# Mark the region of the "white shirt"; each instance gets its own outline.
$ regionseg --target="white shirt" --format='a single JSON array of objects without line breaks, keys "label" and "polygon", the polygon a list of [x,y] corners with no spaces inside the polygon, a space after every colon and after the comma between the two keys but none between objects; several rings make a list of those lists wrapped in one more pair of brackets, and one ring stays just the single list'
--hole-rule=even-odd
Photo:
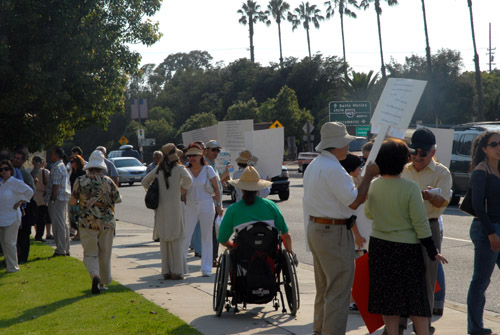
[{"label": "white shirt", "polygon": [[21,211],[19,207],[17,210],[13,210],[14,205],[21,200],[29,202],[34,192],[31,188],[22,181],[11,176],[6,182],[0,180],[0,227],[6,227],[12,225],[13,223],[21,221]]},{"label": "white shirt", "polygon": [[337,158],[328,151],[322,151],[308,166],[305,172],[303,179],[304,194],[303,201],[304,214],[307,221],[309,216],[338,219],[346,219],[350,217],[354,214],[354,210],[348,207],[354,202],[357,197],[358,193],[352,178],[341,165]]},{"label": "white shirt", "polygon": [[212,167],[208,165],[204,165],[197,178],[188,167],[188,170],[191,175],[193,179],[193,183],[191,185],[187,190],[186,197],[186,205],[197,203],[207,201],[213,202],[212,195],[207,192],[205,188],[205,185],[207,181],[207,174],[209,179],[216,177],[216,173]]}]

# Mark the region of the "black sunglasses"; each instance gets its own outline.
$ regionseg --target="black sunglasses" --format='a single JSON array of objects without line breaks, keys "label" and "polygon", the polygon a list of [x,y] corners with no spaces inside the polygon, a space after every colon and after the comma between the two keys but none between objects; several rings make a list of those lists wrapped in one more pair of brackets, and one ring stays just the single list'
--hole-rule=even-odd
[{"label": "black sunglasses", "polygon": [[428,153],[429,152],[419,149],[415,149],[415,151],[410,154],[414,156],[419,156],[423,158],[427,157]]},{"label": "black sunglasses", "polygon": [[199,155],[186,155],[187,158],[195,157]]},{"label": "black sunglasses", "polygon": [[489,146],[493,148],[495,148],[500,145],[500,142],[491,142],[486,145]]},{"label": "black sunglasses", "polygon": [[212,153],[213,152],[218,152],[219,154],[221,150],[219,149],[221,148],[211,148]]},{"label": "black sunglasses", "polygon": [[2,167],[4,168],[0,168],[0,172],[10,171],[10,168],[8,167]]}]

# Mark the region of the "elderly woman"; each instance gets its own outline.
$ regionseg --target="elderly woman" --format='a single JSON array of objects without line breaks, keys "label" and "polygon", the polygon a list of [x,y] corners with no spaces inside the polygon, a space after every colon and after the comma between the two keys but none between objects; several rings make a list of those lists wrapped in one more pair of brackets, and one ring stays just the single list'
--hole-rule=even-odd
[{"label": "elderly woman", "polygon": [[276,228],[281,235],[286,250],[293,255],[294,262],[297,266],[298,262],[296,255],[292,250],[292,240],[282,214],[278,206],[272,201],[259,197],[258,192],[270,186],[272,182],[260,179],[258,171],[252,166],[248,166],[244,170],[239,179],[229,181],[230,184],[243,191],[242,200],[230,206],[224,216],[219,229],[218,242],[229,248],[233,248],[233,243],[229,240],[235,229],[239,226],[254,222],[265,222]]},{"label": "elderly woman", "polygon": [[369,265],[370,280],[369,287],[369,313],[382,314],[388,335],[398,335],[399,315],[409,315],[413,322],[416,333],[425,335],[429,333],[428,320],[431,315],[431,307],[427,298],[424,261],[421,244],[425,247],[428,257],[436,261],[447,263],[446,259],[438,253],[431,236],[431,232],[422,197],[421,191],[415,182],[400,177],[409,156],[409,150],[406,144],[400,140],[393,139],[384,141],[376,160],[381,177],[373,181],[368,192],[368,199],[365,205],[365,213],[368,218],[373,220],[373,230],[370,238],[369,247],[370,252]]},{"label": "elderly woman", "polygon": [[71,198],[69,204],[73,206],[78,204],[79,208],[79,214],[78,219],[81,243],[84,250],[84,262],[92,279],[92,294],[99,294],[102,289],[111,282],[111,255],[115,225],[114,210],[115,204],[121,202],[121,197],[116,185],[111,178],[104,175],[107,169],[104,159],[104,155],[101,151],[95,150],[91,155],[89,161],[84,168],[87,174],[77,178],[74,184]]},{"label": "elderly woman", "polygon": [[162,263],[162,272],[164,279],[180,280],[187,271],[184,249],[184,234],[183,205],[181,202],[181,191],[187,189],[192,183],[192,178],[185,167],[179,162],[179,157],[182,152],[176,148],[173,142],[162,146],[162,159],[158,166],[145,176],[141,183],[147,190],[156,177],[158,178],[159,194],[159,206],[155,211],[154,234],[153,239],[159,238]]},{"label": "elderly woman", "polygon": [[[69,177],[70,182],[71,190],[73,190],[74,184],[77,178],[85,174],[84,168],[85,164],[83,157],[77,154],[73,154],[69,159],[69,163],[71,167],[70,178]],[[69,205],[69,215],[70,227],[76,231],[76,235],[72,239],[72,241],[80,241],[80,236],[78,226],[78,222],[79,207]]]},{"label": "elderly woman", "polygon": [[6,266],[6,272],[10,273],[19,271],[16,245],[18,232],[22,217],[20,207],[24,202],[29,202],[34,192],[30,187],[20,180],[13,178],[14,172],[14,167],[10,161],[3,159],[0,163],[0,242],[5,256]]}]

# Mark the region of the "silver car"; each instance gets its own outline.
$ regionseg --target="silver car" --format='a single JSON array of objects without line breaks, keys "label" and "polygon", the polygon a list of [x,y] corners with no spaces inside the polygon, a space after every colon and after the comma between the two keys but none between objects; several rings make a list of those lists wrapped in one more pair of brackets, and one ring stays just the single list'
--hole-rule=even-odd
[{"label": "silver car", "polygon": [[118,170],[119,180],[119,184],[125,183],[129,183],[129,185],[133,185],[134,182],[141,182],[146,174],[146,167],[138,159],[131,157],[115,157],[110,159],[114,164]]}]

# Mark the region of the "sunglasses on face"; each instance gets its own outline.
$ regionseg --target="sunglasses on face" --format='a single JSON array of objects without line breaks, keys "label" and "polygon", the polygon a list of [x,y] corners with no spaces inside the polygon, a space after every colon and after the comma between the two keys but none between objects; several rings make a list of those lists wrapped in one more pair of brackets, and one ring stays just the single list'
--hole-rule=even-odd
[{"label": "sunglasses on face", "polygon": [[217,152],[220,153],[221,150],[218,148],[211,148],[212,153],[213,152]]},{"label": "sunglasses on face", "polygon": [[416,149],[415,151],[410,154],[414,156],[419,156],[423,158],[427,157],[428,153],[429,152],[420,149]]},{"label": "sunglasses on face", "polygon": [[486,145],[489,146],[493,148],[495,148],[500,145],[500,142],[491,142]]},{"label": "sunglasses on face", "polygon": [[8,167],[2,167],[1,169],[0,167],[0,172],[3,172],[10,171],[10,168]]},{"label": "sunglasses on face", "polygon": [[199,155],[188,155],[185,157],[189,158],[196,157]]}]

